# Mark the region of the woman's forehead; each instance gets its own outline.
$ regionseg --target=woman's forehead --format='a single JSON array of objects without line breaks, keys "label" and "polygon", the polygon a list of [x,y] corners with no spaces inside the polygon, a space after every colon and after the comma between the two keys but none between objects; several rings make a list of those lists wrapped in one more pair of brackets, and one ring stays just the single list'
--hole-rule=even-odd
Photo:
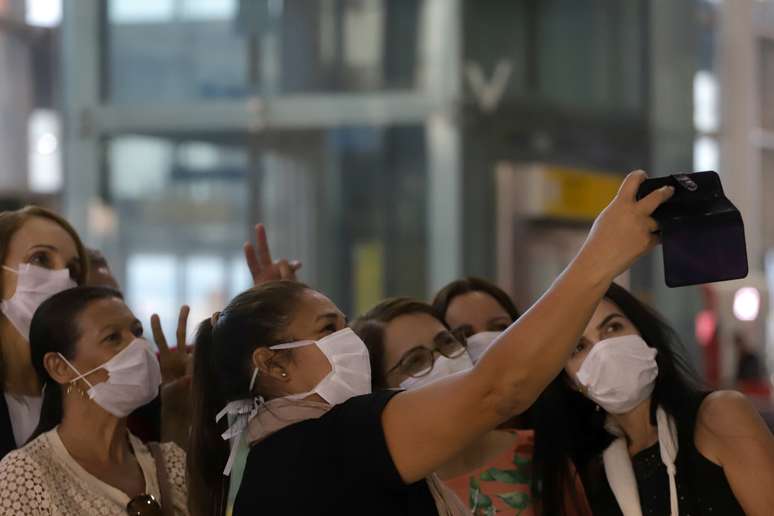
[{"label": "woman's forehead", "polygon": [[111,297],[97,300],[89,304],[83,312],[81,317],[82,321],[92,321],[99,324],[106,321],[130,320],[134,320],[135,316],[128,306],[119,297]]},{"label": "woman's forehead", "polygon": [[323,309],[326,308],[333,308],[338,310],[338,307],[326,296],[320,292],[313,290],[306,290],[304,297],[307,303],[308,303],[312,306]]},{"label": "woman's forehead", "polygon": [[334,316],[337,318],[344,318],[343,314],[331,300],[321,293],[311,290],[307,290],[302,296],[296,313],[288,327],[288,333],[292,334],[295,332],[316,329],[317,326],[323,322],[329,322]]},{"label": "woman's forehead", "polygon": [[29,220],[25,221],[12,237],[9,246],[14,252],[23,253],[36,246],[44,246],[52,248],[65,256],[73,256],[77,255],[77,247],[71,235],[62,227],[54,221],[39,217],[31,217]]},{"label": "woman's forehead", "polygon": [[446,329],[441,322],[429,314],[421,313],[413,313],[399,316],[386,325],[384,347],[386,362],[391,363],[396,363],[403,354],[417,346],[432,347],[437,334]]}]

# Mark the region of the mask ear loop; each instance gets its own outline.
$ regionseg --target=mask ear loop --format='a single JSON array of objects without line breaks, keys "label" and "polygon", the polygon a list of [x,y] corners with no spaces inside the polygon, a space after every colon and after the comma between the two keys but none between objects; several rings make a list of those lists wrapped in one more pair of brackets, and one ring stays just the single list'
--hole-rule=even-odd
[{"label": "mask ear loop", "polygon": [[[287,350],[303,347],[311,345],[317,344],[317,341],[311,340],[303,340],[299,341],[296,341],[270,346],[267,348],[274,351]],[[257,368],[254,373],[253,382],[251,382],[251,386],[255,379],[255,375],[260,371]],[[286,372],[282,372],[282,377],[285,378],[288,376]],[[252,391],[252,387],[250,390]]]},{"label": "mask ear loop", "polygon": [[270,350],[284,350],[297,348],[312,345],[318,343],[313,340],[300,340],[302,341],[297,341],[275,345],[269,347]]},{"label": "mask ear loop", "polygon": [[14,273],[18,275],[19,273],[19,271],[10,267],[6,266],[7,265],[2,265],[2,268],[10,272]]},{"label": "mask ear loop", "polygon": [[258,376],[260,372],[260,369],[256,367],[253,372],[249,386],[249,391],[252,396],[254,388]]},{"label": "mask ear loop", "polygon": [[97,367],[86,373],[82,374],[60,353],[57,353],[62,360],[75,372],[80,375],[68,383],[73,384],[79,380],[83,380],[92,390],[93,386],[85,377],[89,375],[98,370],[102,368],[102,366]]}]

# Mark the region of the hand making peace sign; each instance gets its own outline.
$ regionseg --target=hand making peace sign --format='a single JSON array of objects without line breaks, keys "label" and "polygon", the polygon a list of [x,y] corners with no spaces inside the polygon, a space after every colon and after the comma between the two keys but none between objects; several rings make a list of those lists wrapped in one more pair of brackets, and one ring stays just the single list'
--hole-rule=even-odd
[{"label": "hand making peace sign", "polygon": [[262,223],[255,226],[256,239],[256,243],[255,247],[251,242],[246,242],[243,247],[247,264],[252,276],[255,286],[271,281],[280,280],[287,280],[296,281],[296,273],[302,266],[301,262],[296,260],[290,261],[285,259],[273,261],[268,243],[265,227]]}]

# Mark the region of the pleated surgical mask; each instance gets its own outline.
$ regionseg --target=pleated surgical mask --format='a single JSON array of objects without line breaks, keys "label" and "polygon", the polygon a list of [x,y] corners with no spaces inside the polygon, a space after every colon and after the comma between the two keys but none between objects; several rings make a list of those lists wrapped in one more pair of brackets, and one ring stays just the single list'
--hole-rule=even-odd
[{"label": "pleated surgical mask", "polygon": [[298,341],[276,345],[268,348],[274,350],[291,349],[311,345],[316,345],[326,357],[331,365],[331,372],[318,383],[314,389],[308,392],[285,396],[286,399],[302,399],[316,393],[329,404],[334,405],[340,404],[355,396],[371,393],[371,370],[368,350],[362,340],[349,328],[345,328],[317,341],[311,340]]},{"label": "pleated surgical mask", "polygon": [[[136,338],[129,345],[103,364],[87,372],[82,374],[63,356],[59,355],[78,376],[69,383],[73,383],[81,379],[89,385],[88,395],[96,403],[110,413],[119,418],[124,418],[138,408],[149,403],[158,396],[161,379],[161,375],[159,363],[148,342],[141,338]],[[109,377],[105,382],[93,384],[88,381],[87,376],[101,369],[107,370]]]}]

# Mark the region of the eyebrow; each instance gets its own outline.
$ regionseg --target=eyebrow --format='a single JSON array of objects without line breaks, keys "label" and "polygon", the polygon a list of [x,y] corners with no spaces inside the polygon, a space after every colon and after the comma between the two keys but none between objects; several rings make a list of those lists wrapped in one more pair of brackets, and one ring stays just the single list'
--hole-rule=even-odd
[{"label": "eyebrow", "polygon": [[115,323],[109,323],[101,328],[99,334],[101,337],[106,335],[109,332],[111,332],[115,330],[119,327],[119,324]]},{"label": "eyebrow", "polygon": [[29,247],[28,251],[38,248],[42,248],[53,251],[58,251],[58,248],[52,245],[48,244],[36,244]]},{"label": "eyebrow", "polygon": [[337,320],[341,315],[343,318],[343,314],[335,312],[330,312],[321,315],[317,317],[316,321],[318,321],[322,319],[332,319]]},{"label": "eyebrow", "polygon": [[[100,330],[100,336],[104,336],[108,331],[120,330],[122,326],[122,322],[110,322]],[[143,328],[142,322],[138,319],[134,318],[131,323],[130,326],[131,329],[139,328]]]},{"label": "eyebrow", "polygon": [[612,320],[616,318],[624,318],[624,316],[620,314],[616,313],[615,313],[608,316],[597,326],[597,330],[600,330]]}]

